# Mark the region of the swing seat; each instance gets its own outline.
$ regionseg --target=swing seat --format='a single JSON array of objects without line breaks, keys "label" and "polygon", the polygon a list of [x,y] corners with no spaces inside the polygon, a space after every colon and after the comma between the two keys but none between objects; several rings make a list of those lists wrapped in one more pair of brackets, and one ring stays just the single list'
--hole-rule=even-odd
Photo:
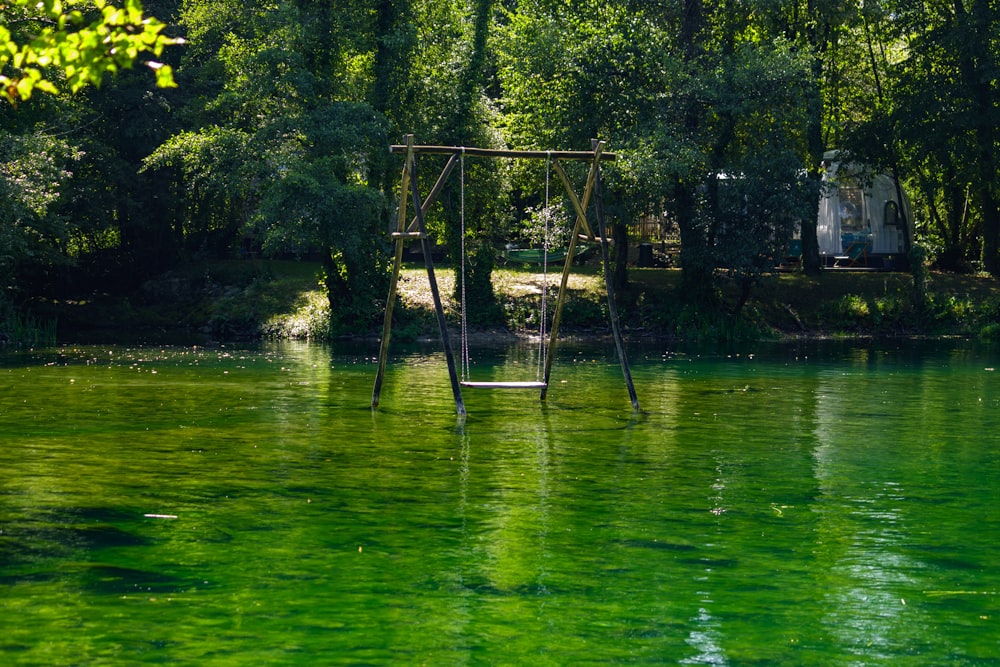
[{"label": "swing seat", "polygon": [[547,387],[546,382],[536,381],[461,381],[461,386],[472,388],[489,389],[541,389]]}]

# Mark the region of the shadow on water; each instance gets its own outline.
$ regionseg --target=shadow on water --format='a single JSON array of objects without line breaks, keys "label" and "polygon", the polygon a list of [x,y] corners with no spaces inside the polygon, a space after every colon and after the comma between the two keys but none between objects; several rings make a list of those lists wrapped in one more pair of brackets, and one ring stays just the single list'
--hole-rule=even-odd
[{"label": "shadow on water", "polygon": [[102,595],[122,595],[131,593],[150,594],[179,593],[196,587],[205,588],[205,582],[190,576],[186,577],[169,574],[161,570],[155,571],[101,564],[82,564],[70,567],[68,575],[79,582],[80,587],[91,593]]},{"label": "shadow on water", "polygon": [[19,554],[34,555],[49,558],[57,558],[83,551],[94,551],[113,548],[145,546],[151,544],[152,539],[123,529],[105,522],[134,520],[136,515],[128,515],[116,509],[81,508],[77,510],[60,510],[44,512],[34,512],[5,521],[0,541],[3,551],[15,557]]},{"label": "shadow on water", "polygon": [[149,534],[155,531],[149,524],[157,518],[109,507],[78,507],[30,513],[4,522],[0,538],[0,560],[3,564],[0,585],[11,586],[34,583],[58,583],[68,590],[76,590],[95,595],[159,594],[176,593],[197,588],[205,588],[207,583],[193,574],[176,574],[186,568],[159,565],[148,569],[116,564],[120,559],[129,562],[127,554],[158,548],[161,540]]}]

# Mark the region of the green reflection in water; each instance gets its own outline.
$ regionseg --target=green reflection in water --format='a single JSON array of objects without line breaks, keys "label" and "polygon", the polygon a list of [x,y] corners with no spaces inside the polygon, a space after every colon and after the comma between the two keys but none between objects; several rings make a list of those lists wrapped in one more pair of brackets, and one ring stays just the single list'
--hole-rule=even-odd
[{"label": "green reflection in water", "polygon": [[[374,352],[285,343],[255,350],[84,348],[2,357],[0,368],[0,657],[4,664],[597,664],[971,665],[988,663],[1000,653],[1000,539],[999,400],[995,350],[959,344],[902,348],[851,345],[763,348],[747,353],[637,348],[631,361],[644,412],[632,415],[618,365],[598,350],[564,348],[546,405],[533,392],[467,391],[468,419],[457,421],[441,355],[414,349],[392,360],[378,412],[369,410]],[[478,372],[507,380],[533,370],[531,352],[516,348],[479,352]]]}]

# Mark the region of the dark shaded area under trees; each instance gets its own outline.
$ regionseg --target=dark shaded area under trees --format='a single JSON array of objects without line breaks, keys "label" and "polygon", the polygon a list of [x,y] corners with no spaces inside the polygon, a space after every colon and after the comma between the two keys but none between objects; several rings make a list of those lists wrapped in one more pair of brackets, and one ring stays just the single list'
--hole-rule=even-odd
[{"label": "dark shaded area under trees", "polygon": [[[604,204],[617,248],[615,284],[627,303],[638,303],[626,270],[628,225],[646,216],[665,216],[681,230],[679,301],[689,309],[739,313],[757,285],[769,275],[795,225],[802,224],[804,273],[820,274],[815,228],[820,156],[833,147],[899,175],[915,200],[917,240],[937,268],[1000,275],[1000,96],[1000,9],[988,0],[955,0],[949,3],[837,2],[830,0],[637,2],[633,0],[465,0],[411,0],[252,2],[233,0],[156,0],[144,7],[188,42],[163,53],[180,87],[156,90],[142,72],[127,70],[75,95],[38,92],[28,102],[0,107],[0,308],[27,311],[40,301],[83,299],[99,293],[137,299],[139,285],[193,259],[250,256],[318,259],[332,315],[332,333],[366,330],[376,323],[386,300],[389,228],[401,163],[386,150],[406,132],[422,143],[546,149],[587,149],[595,136],[621,157],[604,171]],[[469,162],[466,178],[467,284],[484,324],[502,317],[490,278],[504,242],[526,239],[525,223],[542,202],[545,175],[537,164]],[[429,228],[458,264],[460,191],[454,179],[428,214]],[[12,34],[29,35],[34,23],[0,13]],[[723,294],[721,280],[739,287]]]}]

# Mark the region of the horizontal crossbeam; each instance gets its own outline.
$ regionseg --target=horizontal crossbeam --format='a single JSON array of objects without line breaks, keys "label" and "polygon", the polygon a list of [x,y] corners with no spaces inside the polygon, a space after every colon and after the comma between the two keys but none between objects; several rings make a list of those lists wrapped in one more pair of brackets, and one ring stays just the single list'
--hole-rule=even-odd
[{"label": "horizontal crossbeam", "polygon": [[[485,148],[425,145],[413,145],[412,149],[415,154],[463,154],[468,156],[485,157],[529,158],[540,159],[550,158],[566,160],[593,160],[595,156],[595,151],[524,150],[489,149]],[[406,154],[410,146],[394,144],[390,146],[390,153]],[[605,161],[614,161],[617,157],[615,153],[601,152],[598,159]]]}]

